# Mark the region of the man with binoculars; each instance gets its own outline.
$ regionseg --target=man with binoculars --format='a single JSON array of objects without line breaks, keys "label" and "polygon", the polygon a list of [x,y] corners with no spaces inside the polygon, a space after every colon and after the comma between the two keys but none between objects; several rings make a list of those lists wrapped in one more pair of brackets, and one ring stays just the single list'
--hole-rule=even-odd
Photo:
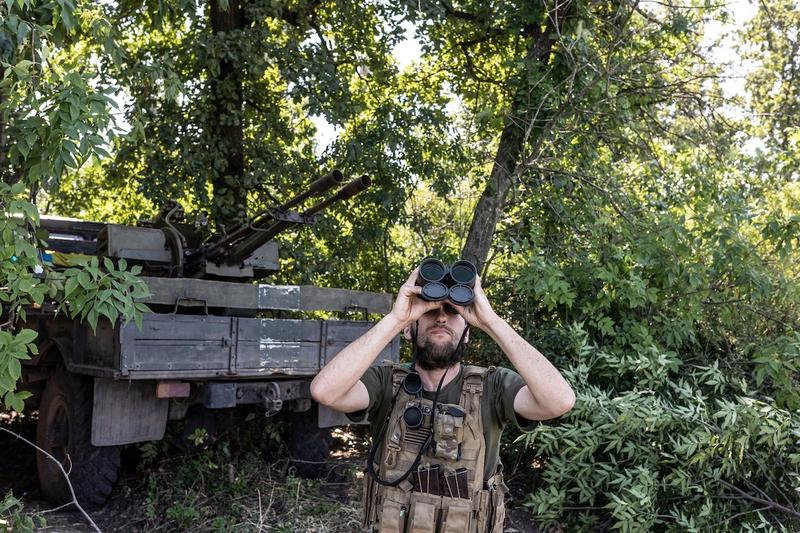
[{"label": "man with binoculars", "polygon": [[[347,414],[353,420],[369,419],[373,440],[365,476],[364,505],[364,528],[381,532],[492,533],[503,531],[505,485],[498,451],[503,428],[510,423],[522,430],[532,430],[537,421],[558,417],[573,408],[575,394],[556,368],[494,312],[472,264],[459,260],[448,269],[439,260],[425,259],[400,288],[391,312],[331,360],[311,382],[311,395],[320,403]],[[484,330],[500,347],[516,370],[462,365],[463,345],[469,341],[469,326]],[[382,349],[401,331],[412,344],[412,364],[370,367]]]}]

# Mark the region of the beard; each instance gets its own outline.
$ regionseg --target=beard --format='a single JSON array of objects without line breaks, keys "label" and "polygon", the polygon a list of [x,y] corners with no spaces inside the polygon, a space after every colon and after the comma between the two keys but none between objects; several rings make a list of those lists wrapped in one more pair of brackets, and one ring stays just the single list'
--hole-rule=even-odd
[{"label": "beard", "polygon": [[451,343],[437,344],[433,344],[428,339],[423,346],[418,348],[416,356],[416,363],[423,369],[428,370],[443,369],[461,361],[463,354],[463,349],[456,344]]}]

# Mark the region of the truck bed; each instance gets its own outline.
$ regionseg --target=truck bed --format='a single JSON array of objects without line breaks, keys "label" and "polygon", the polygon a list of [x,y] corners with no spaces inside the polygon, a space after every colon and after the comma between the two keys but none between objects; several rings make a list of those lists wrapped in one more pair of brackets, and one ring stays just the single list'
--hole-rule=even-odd
[{"label": "truck bed", "polygon": [[[312,377],[342,349],[369,329],[374,323],[364,321],[330,320],[270,319],[199,315],[149,313],[144,315],[141,330],[132,322],[115,328],[99,326],[96,334],[82,324],[76,332],[76,348],[70,366],[71,370],[100,377],[131,380],[148,379],[256,379],[305,376]],[[376,360],[389,359],[396,360],[399,349],[398,337],[381,352]]]}]

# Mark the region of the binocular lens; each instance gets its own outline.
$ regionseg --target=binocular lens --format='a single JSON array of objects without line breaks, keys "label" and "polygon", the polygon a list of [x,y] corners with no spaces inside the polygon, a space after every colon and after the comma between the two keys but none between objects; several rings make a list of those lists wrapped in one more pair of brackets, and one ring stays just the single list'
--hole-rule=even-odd
[{"label": "binocular lens", "polygon": [[406,375],[403,381],[402,385],[404,390],[407,394],[415,396],[420,393],[422,388],[422,384],[420,375],[416,372],[411,372]]},{"label": "binocular lens", "polygon": [[407,407],[403,414],[403,418],[407,427],[411,429],[415,429],[420,427],[423,423],[424,417],[422,410],[417,406],[411,406]]},{"label": "binocular lens", "polygon": [[448,298],[452,304],[464,306],[471,304],[474,298],[474,286],[477,275],[476,267],[470,261],[464,260],[457,261],[449,268],[436,258],[427,258],[419,265],[419,272],[416,284],[422,287],[421,298],[427,301],[440,301]]},{"label": "binocular lens", "polygon": [[419,269],[419,276],[423,284],[427,282],[439,282],[445,277],[447,270],[444,264],[439,260],[432,258],[427,258],[421,263]]},{"label": "binocular lens", "polygon": [[438,282],[429,282],[422,287],[422,298],[427,301],[439,301],[448,297],[448,287],[442,283]]},{"label": "binocular lens", "polygon": [[473,286],[477,273],[476,267],[471,262],[464,260],[459,260],[453,264],[450,270],[450,276],[455,283],[464,285]]},{"label": "binocular lens", "polygon": [[474,298],[474,292],[468,285],[455,285],[449,289],[449,299],[453,304],[464,306],[471,304]]}]

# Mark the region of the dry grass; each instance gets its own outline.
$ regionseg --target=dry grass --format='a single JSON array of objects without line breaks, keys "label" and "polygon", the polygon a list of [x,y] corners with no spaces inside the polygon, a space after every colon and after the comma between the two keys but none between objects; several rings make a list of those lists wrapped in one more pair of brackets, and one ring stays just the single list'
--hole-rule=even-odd
[{"label": "dry grass", "polygon": [[[194,533],[208,532],[349,533],[361,530],[362,470],[367,449],[363,430],[335,430],[337,446],[328,462],[320,463],[322,479],[302,479],[294,475],[293,464],[286,455],[281,435],[259,418],[216,442],[208,449],[190,454],[178,451],[168,441],[139,447],[129,447],[123,456],[122,476],[108,504],[91,515],[104,532],[171,532]],[[15,459],[15,467],[0,460],[0,474],[5,474],[6,487],[25,500],[25,513],[43,513],[49,526],[42,530],[63,533],[82,533],[92,531],[77,514],[64,510],[49,512],[50,506],[36,498],[34,454],[11,441],[3,443]],[[509,513],[507,532],[536,532],[529,514],[520,509]],[[35,433],[35,420],[16,419],[12,426],[24,434]]]},{"label": "dry grass", "polygon": [[104,532],[139,531],[145,533],[167,531],[178,531],[190,533],[211,532],[351,532],[360,530],[361,514],[361,469],[364,461],[356,439],[337,431],[339,446],[330,460],[320,464],[321,479],[303,479],[295,476],[292,463],[284,454],[280,444],[263,449],[247,446],[240,437],[218,442],[209,449],[190,456],[160,457],[137,473],[137,479],[127,478],[98,518]]}]

